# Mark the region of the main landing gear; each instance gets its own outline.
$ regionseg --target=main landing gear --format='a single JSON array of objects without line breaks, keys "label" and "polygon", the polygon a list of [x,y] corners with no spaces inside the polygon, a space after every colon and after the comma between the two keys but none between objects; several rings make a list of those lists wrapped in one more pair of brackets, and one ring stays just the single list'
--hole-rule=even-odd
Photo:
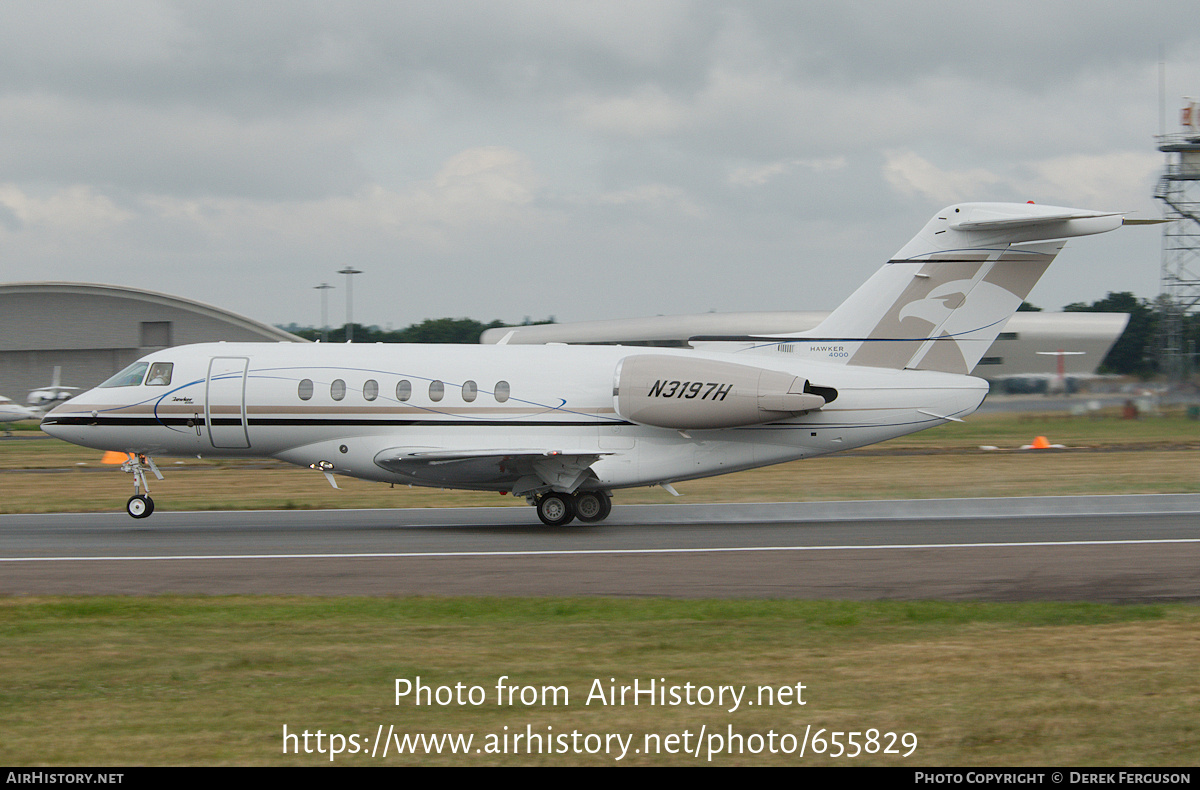
[{"label": "main landing gear", "polygon": [[154,510],[154,503],[149,494],[149,488],[144,469],[148,466],[158,480],[163,480],[162,476],[152,459],[145,455],[136,455],[130,454],[130,458],[120,466],[122,471],[133,472],[134,478],[135,494],[127,501],[126,510],[131,517],[140,519],[150,516]]},{"label": "main landing gear", "polygon": [[603,491],[582,491],[575,494],[553,492],[542,495],[533,502],[536,508],[539,519],[548,526],[556,527],[566,525],[576,518],[583,522],[590,523],[602,521],[610,514],[612,506],[610,493]]}]

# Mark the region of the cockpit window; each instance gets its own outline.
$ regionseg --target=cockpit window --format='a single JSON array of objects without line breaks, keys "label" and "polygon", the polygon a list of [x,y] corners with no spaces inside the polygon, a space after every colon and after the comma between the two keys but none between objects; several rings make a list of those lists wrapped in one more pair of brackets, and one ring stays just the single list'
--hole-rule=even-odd
[{"label": "cockpit window", "polygon": [[145,384],[148,386],[165,386],[171,383],[173,368],[173,363],[167,362],[155,362],[150,368]]},{"label": "cockpit window", "polygon": [[149,363],[143,361],[134,363],[98,386],[102,388],[137,386],[141,384],[149,365]]}]

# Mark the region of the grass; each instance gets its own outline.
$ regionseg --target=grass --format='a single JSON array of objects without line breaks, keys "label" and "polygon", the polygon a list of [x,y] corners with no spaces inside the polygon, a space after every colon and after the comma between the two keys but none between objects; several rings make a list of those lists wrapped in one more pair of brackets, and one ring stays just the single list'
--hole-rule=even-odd
[{"label": "grass", "polygon": [[[916,734],[917,750],[910,758],[881,754],[836,759],[826,755],[718,754],[718,765],[1179,765],[1193,762],[1200,688],[1193,659],[1200,648],[1200,609],[1184,606],[1114,606],[1083,604],[952,604],[909,602],[700,601],[581,599],[432,599],[164,598],[29,598],[0,600],[0,671],[6,679],[0,699],[0,764],[157,764],[327,765],[328,754],[283,754],[282,728],[374,737],[378,725],[410,733],[501,734],[523,732],[633,735],[639,747],[647,734],[692,733],[753,735],[868,730]],[[788,688],[803,684],[801,705],[671,706],[585,704],[590,692],[634,682],[678,684]],[[334,763],[346,765],[524,765],[701,764],[708,761],[702,756],[631,754],[618,763],[611,755],[484,754],[389,757],[343,754]],[[485,705],[395,703],[395,678],[419,678],[428,687],[480,686]],[[566,704],[496,705],[495,685],[504,674],[514,686],[566,686]]]},{"label": "grass", "polygon": [[[919,745],[911,758],[877,753],[853,758],[772,753],[716,755],[718,765],[1171,766],[1194,764],[1200,689],[1194,659],[1200,652],[1200,609],[1189,605],[1011,604],[915,602],[703,601],[587,599],[167,597],[8,597],[0,606],[0,765],[328,765],[328,754],[284,754],[282,731],[356,734],[363,744],[380,726],[410,733],[458,733],[476,738],[525,732],[633,735],[635,747],[648,735],[796,735],[811,731],[915,733]],[[1139,421],[1018,415],[986,415],[856,452],[676,485],[689,501],[749,501],[1038,494],[1200,491],[1200,424],[1177,415]],[[319,474],[270,462],[163,462],[167,480],[153,484],[159,509],[433,506],[514,503],[510,497],[385,486],[340,478],[337,492]],[[128,475],[98,465],[98,454],[45,438],[0,440],[0,512],[118,510],[130,488]],[[804,687],[805,706],[644,706],[583,704],[596,681],[606,688],[653,680],[674,684]],[[691,754],[530,754],[338,756],[340,765],[707,765]],[[489,697],[486,705],[395,705],[394,682],[419,677],[427,686],[479,686]],[[494,705],[494,685],[502,674],[521,687],[566,686],[568,705]],[[659,488],[617,492],[617,503],[674,501]],[[1024,453],[1014,450],[1038,434],[1073,449]]]}]

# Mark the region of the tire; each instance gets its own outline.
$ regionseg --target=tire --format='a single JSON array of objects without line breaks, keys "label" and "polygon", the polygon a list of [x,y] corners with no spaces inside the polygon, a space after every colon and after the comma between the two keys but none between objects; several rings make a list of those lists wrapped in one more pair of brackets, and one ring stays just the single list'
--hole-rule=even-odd
[{"label": "tire", "polygon": [[554,527],[566,525],[576,517],[574,498],[558,493],[549,493],[538,499],[536,506],[538,517],[545,525]]},{"label": "tire", "polygon": [[586,491],[575,495],[575,501],[576,515],[580,521],[587,523],[594,523],[604,520],[611,511],[611,499],[607,492],[601,491]]},{"label": "tire", "polygon": [[150,497],[143,495],[133,495],[127,502],[126,510],[129,515],[134,518],[145,518],[152,514],[154,508],[153,501]]}]

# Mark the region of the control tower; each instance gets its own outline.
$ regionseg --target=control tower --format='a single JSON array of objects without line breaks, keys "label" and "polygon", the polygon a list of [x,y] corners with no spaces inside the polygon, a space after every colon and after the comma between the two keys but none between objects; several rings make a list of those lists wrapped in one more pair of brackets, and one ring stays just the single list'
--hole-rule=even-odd
[{"label": "control tower", "polygon": [[1163,219],[1174,220],[1164,225],[1159,299],[1162,318],[1160,328],[1160,365],[1172,383],[1188,380],[1194,371],[1195,347],[1185,336],[1185,317],[1200,315],[1200,101],[1186,98],[1180,117],[1182,132],[1161,136],[1159,148],[1166,156],[1166,164],[1153,196],[1163,202]]}]

